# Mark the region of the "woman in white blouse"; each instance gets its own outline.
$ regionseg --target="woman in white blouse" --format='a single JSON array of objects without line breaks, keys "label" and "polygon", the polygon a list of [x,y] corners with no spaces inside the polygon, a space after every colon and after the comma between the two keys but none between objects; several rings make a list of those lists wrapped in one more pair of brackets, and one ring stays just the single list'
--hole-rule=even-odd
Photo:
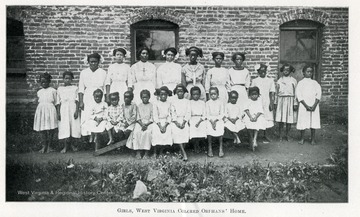
[{"label": "woman in white blouse", "polygon": [[232,61],[234,62],[235,66],[229,69],[231,90],[233,90],[237,91],[239,96],[238,99],[237,103],[243,103],[247,101],[248,99],[248,93],[247,91],[250,86],[251,82],[251,78],[250,74],[248,70],[242,66],[243,62],[245,59],[245,53],[239,52],[237,52],[232,55]]}]

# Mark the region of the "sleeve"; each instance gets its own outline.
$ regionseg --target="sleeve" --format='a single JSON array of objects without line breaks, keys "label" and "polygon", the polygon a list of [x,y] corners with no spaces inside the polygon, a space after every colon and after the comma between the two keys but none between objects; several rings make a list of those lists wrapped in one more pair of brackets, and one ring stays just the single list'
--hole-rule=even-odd
[{"label": "sleeve", "polygon": [[153,105],[153,119],[155,123],[158,123],[159,121],[159,116],[158,112],[157,105],[155,102]]},{"label": "sleeve", "polygon": [[276,91],[275,87],[275,83],[273,79],[271,79],[270,88],[269,92],[271,92],[275,93]]},{"label": "sleeve", "polygon": [[229,111],[228,106],[228,102],[225,106],[224,117],[228,118],[229,116],[229,114],[228,109]]},{"label": "sleeve", "polygon": [[79,94],[80,93],[84,93],[85,88],[84,79],[85,79],[84,76],[84,72],[83,70],[80,74],[78,89]]},{"label": "sleeve", "polygon": [[102,115],[104,120],[107,120],[108,118],[108,107],[106,103],[105,102],[102,108],[103,110],[102,114],[104,115]]},{"label": "sleeve", "polygon": [[112,78],[112,75],[111,64],[108,69],[107,75],[105,81],[105,87],[107,85],[111,85],[112,81],[111,76]]},{"label": "sleeve", "polygon": [[90,116],[89,116],[91,120],[94,120],[96,116],[95,108],[93,107],[91,107],[90,110]]},{"label": "sleeve", "polygon": [[226,81],[225,86],[227,90],[227,92],[230,92],[231,90],[231,81],[229,71],[230,70],[226,69]]},{"label": "sleeve", "polygon": [[315,98],[319,100],[321,100],[322,92],[320,84],[317,84],[319,83],[315,81],[314,84],[316,84]]},{"label": "sleeve", "polygon": [[168,113],[167,120],[165,120],[169,123],[171,123],[172,119],[171,104],[168,109]]},{"label": "sleeve", "polygon": [[211,86],[211,73],[212,75],[211,70],[212,69],[208,70],[207,75],[206,73],[205,84],[205,92],[208,93],[209,93],[209,90]]},{"label": "sleeve", "polygon": [[160,88],[161,87],[163,83],[162,80],[162,75],[161,77],[162,73],[162,68],[160,65],[158,69],[157,67],[156,74],[156,83],[155,87],[158,88]]},{"label": "sleeve", "polygon": [[57,91],[54,89],[52,93],[53,95],[54,105],[57,105],[58,104],[57,95]]},{"label": "sleeve", "polygon": [[134,104],[132,108],[132,112],[130,118],[129,116],[129,121],[130,123],[134,123],[136,121],[137,117],[138,110],[136,105]]},{"label": "sleeve", "polygon": [[56,101],[55,100],[56,103],[54,104],[58,105],[61,104],[61,100],[59,92],[60,92],[59,89],[58,87]]},{"label": "sleeve", "polygon": [[154,64],[150,63],[151,64],[152,76],[153,74],[152,81],[155,88],[157,84],[157,80],[155,79],[157,79],[156,70],[157,72],[156,67]]},{"label": "sleeve", "polygon": [[258,104],[258,108],[257,109],[259,113],[264,114],[263,106],[262,101],[263,100],[258,99],[259,103]]},{"label": "sleeve", "polygon": [[189,122],[188,121],[190,120],[191,116],[191,112],[190,101],[188,101],[187,104],[186,108],[185,119],[184,117],[185,121]]},{"label": "sleeve", "polygon": [[218,119],[221,120],[224,118],[225,112],[224,104],[222,102],[220,105],[220,110],[219,114]]},{"label": "sleeve", "polygon": [[207,118],[206,115],[206,104],[204,101],[202,108],[202,118],[206,119]]},{"label": "sleeve", "polygon": [[176,121],[177,120],[176,107],[174,104],[175,103],[171,103],[170,107],[171,115],[171,119],[172,121]]},{"label": "sleeve", "polygon": [[125,65],[127,66],[126,71],[126,81],[127,87],[131,87],[129,84],[130,78],[131,80],[130,66],[129,65]]},{"label": "sleeve", "polygon": [[78,95],[78,91],[79,93],[78,88],[77,86],[75,89],[75,101],[77,101],[79,100],[78,97],[79,99]]},{"label": "sleeve", "polygon": [[299,104],[299,100],[297,100],[296,93],[297,83],[296,79],[293,79],[293,84],[292,82],[294,97],[295,95],[294,100],[294,105],[298,105]]},{"label": "sleeve", "polygon": [[209,119],[210,115],[210,107],[208,103],[209,101],[205,103],[205,115],[206,119]]},{"label": "sleeve", "polygon": [[135,66],[136,68],[135,64],[133,65],[132,65],[129,72],[128,87],[133,87],[134,83],[136,83],[135,72]]},{"label": "sleeve", "polygon": [[251,77],[249,72],[247,69],[247,74],[245,78],[245,87],[248,88],[250,87],[251,81]]},{"label": "sleeve", "polygon": [[252,80],[250,86],[251,87],[257,86],[256,85],[256,80],[257,82],[256,78]]}]

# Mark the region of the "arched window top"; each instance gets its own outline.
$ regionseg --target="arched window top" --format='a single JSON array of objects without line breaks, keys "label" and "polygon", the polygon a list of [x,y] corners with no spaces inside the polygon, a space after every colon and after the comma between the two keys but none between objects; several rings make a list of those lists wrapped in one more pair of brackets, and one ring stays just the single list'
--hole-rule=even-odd
[{"label": "arched window top", "polygon": [[136,28],[151,29],[178,29],[179,27],[178,25],[172,22],[164,20],[158,19],[149,19],[151,20],[146,20],[140,21],[131,25],[132,28]]},{"label": "arched window top", "polygon": [[292,29],[316,29],[321,28],[325,25],[323,24],[315,21],[302,19],[297,19],[299,20],[295,20],[283,23],[280,27],[281,30]]}]

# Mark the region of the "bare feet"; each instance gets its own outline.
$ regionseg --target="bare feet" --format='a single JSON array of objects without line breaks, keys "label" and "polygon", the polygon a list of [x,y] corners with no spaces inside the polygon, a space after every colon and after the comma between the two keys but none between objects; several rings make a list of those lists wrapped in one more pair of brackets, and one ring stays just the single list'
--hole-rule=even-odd
[{"label": "bare feet", "polygon": [[45,153],[45,151],[46,147],[44,146],[40,151],[39,149],[39,153]]},{"label": "bare feet", "polygon": [[141,155],[140,152],[137,152],[135,157],[137,158],[135,159],[141,159]]},{"label": "bare feet", "polygon": [[263,143],[267,144],[271,142],[269,138],[267,137],[263,137]]},{"label": "bare feet", "polygon": [[315,140],[311,140],[311,145],[316,145],[316,144]]},{"label": "bare feet", "polygon": [[54,150],[49,147],[48,148],[46,152],[47,153],[54,152]]},{"label": "bare feet", "polygon": [[75,152],[79,151],[78,150],[78,148],[73,145],[71,145],[71,149]]},{"label": "bare feet", "polygon": [[208,151],[208,155],[209,157],[213,157],[214,156],[212,150],[213,149],[209,149]]},{"label": "bare feet", "polygon": [[184,153],[183,160],[184,161],[188,161],[187,155],[185,154]]},{"label": "bare feet", "polygon": [[301,139],[298,143],[302,145],[304,144],[304,139]]},{"label": "bare feet", "polygon": [[67,152],[67,149],[65,148],[63,148],[60,153],[64,154],[65,153]]},{"label": "bare feet", "polygon": [[224,157],[224,153],[223,150],[220,150],[219,152],[219,156],[220,158]]}]

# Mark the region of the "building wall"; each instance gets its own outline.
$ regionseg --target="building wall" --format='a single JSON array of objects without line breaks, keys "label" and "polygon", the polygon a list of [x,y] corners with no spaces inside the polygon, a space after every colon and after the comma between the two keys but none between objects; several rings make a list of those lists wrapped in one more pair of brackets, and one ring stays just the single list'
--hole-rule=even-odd
[{"label": "building wall", "polygon": [[[272,69],[269,73],[271,77],[276,77],[278,72],[279,58],[279,27],[282,23],[296,19],[304,19],[316,21],[324,24],[322,41],[321,82],[323,94],[321,105],[323,114],[336,114],[340,111],[347,111],[348,91],[348,8],[305,8],[283,7],[223,7],[219,6],[159,7],[111,6],[34,6],[30,7],[8,6],[7,11],[7,16],[22,21],[24,26],[26,45],[27,80],[29,87],[29,96],[35,97],[36,90],[40,87],[37,82],[39,73],[48,72],[52,74],[54,88],[59,85],[63,71],[70,70],[75,73],[77,83],[80,71],[86,67],[82,60],[86,55],[96,51],[102,54],[106,61],[100,66],[106,69],[111,62],[110,52],[113,48],[120,47],[130,48],[130,25],[139,21],[151,19],[162,19],[173,22],[179,25],[179,45],[181,50],[194,45],[203,48],[205,57],[199,60],[208,68],[212,67],[213,63],[210,59],[210,52],[217,50],[223,50],[226,54],[224,65],[228,67],[232,66],[231,54],[236,51],[245,51],[247,55],[244,64],[255,77],[253,66],[261,62],[269,62]],[[183,54],[177,62],[182,63],[187,62],[187,58]]]}]

